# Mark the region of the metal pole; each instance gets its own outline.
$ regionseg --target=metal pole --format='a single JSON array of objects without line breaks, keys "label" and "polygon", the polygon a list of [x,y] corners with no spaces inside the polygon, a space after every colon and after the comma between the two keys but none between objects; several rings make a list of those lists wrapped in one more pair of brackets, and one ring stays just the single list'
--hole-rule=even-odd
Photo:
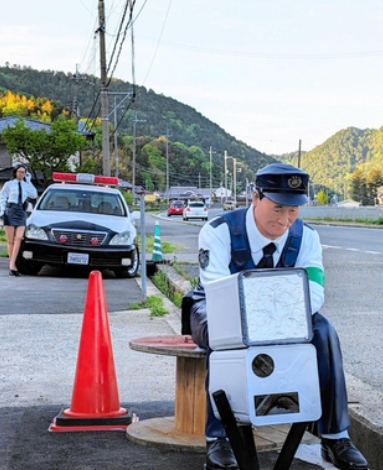
[{"label": "metal pole", "polygon": [[225,181],[225,203],[227,200],[227,151],[225,151],[224,154],[224,173]]},{"label": "metal pole", "polygon": [[299,144],[298,157],[298,168],[301,168],[301,140],[299,140]]},{"label": "metal pole", "polygon": [[142,298],[143,302],[146,302],[147,293],[147,289],[146,256],[146,238],[145,215],[145,204],[144,193],[141,193],[140,198],[140,204],[141,226],[141,268],[142,290]]},{"label": "metal pole", "polygon": [[118,179],[119,173],[119,167],[118,169],[119,161],[118,151],[117,136],[117,114],[116,95],[114,98],[114,141],[115,161],[115,175]]},{"label": "metal pole", "polygon": [[135,114],[135,118],[133,121],[133,151],[132,172],[132,188],[133,202],[134,204],[136,183],[135,184],[136,177],[135,179],[136,171],[136,127],[137,123],[142,122],[146,122],[146,120],[144,120],[138,119],[138,115],[139,111],[138,110]]},{"label": "metal pole", "polygon": [[212,146],[210,146],[210,151],[209,149],[210,157],[210,207],[212,204]]},{"label": "metal pole", "polygon": [[132,189],[133,203],[134,205],[135,195],[135,174],[136,168],[135,170],[136,164],[136,130],[137,116],[137,112],[134,120],[133,123],[133,152],[132,171]]},{"label": "metal pole", "polygon": [[105,45],[105,13],[104,2],[103,0],[99,0],[99,28],[98,30],[100,38],[100,59],[101,81],[100,93],[101,97],[101,110],[102,132],[103,169],[104,176],[110,176],[110,165],[109,142],[109,130],[108,107],[107,82],[106,52]]},{"label": "metal pole", "polygon": [[237,159],[235,158],[233,158],[233,166],[234,182],[234,208],[236,205],[236,163]]},{"label": "metal pole", "polygon": [[166,183],[167,201],[167,206],[169,206],[169,164],[168,145],[168,141],[169,131],[167,128],[166,137],[165,135],[166,139]]}]

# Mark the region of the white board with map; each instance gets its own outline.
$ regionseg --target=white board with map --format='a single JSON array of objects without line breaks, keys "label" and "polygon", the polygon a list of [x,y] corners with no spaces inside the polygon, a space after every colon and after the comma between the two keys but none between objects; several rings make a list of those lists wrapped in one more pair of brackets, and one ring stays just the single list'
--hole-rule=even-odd
[{"label": "white board with map", "polygon": [[285,270],[276,270],[264,272],[256,271],[247,271],[241,278],[241,311],[243,331],[245,343],[249,346],[259,344],[310,340],[311,334],[311,316],[307,277],[304,269],[289,269]]}]

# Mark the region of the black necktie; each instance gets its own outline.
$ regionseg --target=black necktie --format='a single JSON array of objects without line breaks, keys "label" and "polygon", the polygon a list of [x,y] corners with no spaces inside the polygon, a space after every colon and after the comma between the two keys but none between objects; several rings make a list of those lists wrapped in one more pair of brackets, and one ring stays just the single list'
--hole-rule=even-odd
[{"label": "black necktie", "polygon": [[18,184],[19,188],[18,203],[20,205],[22,205],[22,190],[21,181],[19,181]]},{"label": "black necktie", "polygon": [[274,267],[273,258],[273,254],[276,250],[276,245],[273,243],[269,244],[263,248],[263,256],[257,265],[256,268],[272,268]]}]

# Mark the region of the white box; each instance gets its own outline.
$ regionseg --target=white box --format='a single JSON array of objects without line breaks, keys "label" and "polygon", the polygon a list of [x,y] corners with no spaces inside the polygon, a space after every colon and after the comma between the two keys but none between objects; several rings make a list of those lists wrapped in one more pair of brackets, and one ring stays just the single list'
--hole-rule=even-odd
[{"label": "white box", "polygon": [[284,345],[260,346],[243,349],[212,352],[210,356],[209,371],[209,391],[215,415],[219,418],[219,414],[212,395],[216,391],[223,390],[226,394],[231,407],[237,421],[244,424],[251,423],[258,426],[288,423],[317,421],[321,415],[321,403],[319,385],[316,349],[312,344],[288,344]]},{"label": "white box", "polygon": [[209,340],[210,347],[214,350],[235,349],[264,344],[283,344],[309,342],[312,337],[312,326],[310,300],[307,273],[303,268],[284,268],[278,269],[248,270],[207,283],[205,287]]}]

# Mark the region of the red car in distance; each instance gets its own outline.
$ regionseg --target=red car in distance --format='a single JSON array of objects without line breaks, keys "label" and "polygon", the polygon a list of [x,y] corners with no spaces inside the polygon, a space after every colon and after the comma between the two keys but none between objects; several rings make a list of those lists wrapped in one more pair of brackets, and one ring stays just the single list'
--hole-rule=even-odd
[{"label": "red car in distance", "polygon": [[181,201],[176,201],[178,200],[174,201],[168,206],[167,213],[168,217],[172,216],[173,215],[182,215],[185,206],[183,202]]}]

